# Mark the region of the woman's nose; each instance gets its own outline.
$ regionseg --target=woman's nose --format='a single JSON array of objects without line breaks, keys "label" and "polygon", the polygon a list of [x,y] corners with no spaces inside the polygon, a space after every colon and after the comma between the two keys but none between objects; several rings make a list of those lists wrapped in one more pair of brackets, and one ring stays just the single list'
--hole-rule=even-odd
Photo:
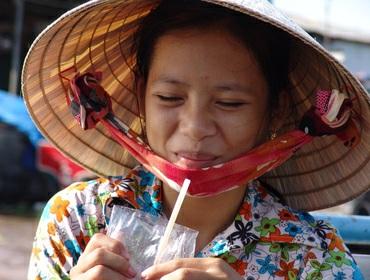
[{"label": "woman's nose", "polygon": [[198,141],[203,139],[207,137],[214,136],[217,132],[217,126],[216,121],[213,117],[211,113],[206,107],[199,104],[190,104],[185,106],[184,110],[181,115],[180,126],[180,132],[192,139]]}]

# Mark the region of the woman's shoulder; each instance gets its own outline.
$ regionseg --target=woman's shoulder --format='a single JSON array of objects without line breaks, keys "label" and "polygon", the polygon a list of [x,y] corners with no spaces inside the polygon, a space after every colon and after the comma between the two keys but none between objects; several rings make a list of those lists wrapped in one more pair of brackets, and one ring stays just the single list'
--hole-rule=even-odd
[{"label": "woman's shoulder", "polygon": [[42,215],[41,220],[48,220],[52,219],[60,222],[63,220],[71,220],[71,217],[76,217],[76,219],[87,219],[92,216],[102,217],[102,220],[109,220],[111,209],[113,204],[119,204],[128,206],[134,208],[139,208],[145,211],[147,207],[152,206],[153,195],[160,204],[160,198],[159,191],[160,187],[154,175],[147,171],[142,166],[138,166],[121,176],[114,176],[103,178],[98,178],[88,181],[80,182],[76,182],[56,193],[47,203]]},{"label": "woman's shoulder", "polygon": [[[109,203],[115,195],[119,194],[124,201],[123,192],[129,193],[133,192],[140,176],[137,169],[129,172],[123,176],[104,178],[98,178],[88,181],[74,183],[55,194],[46,204],[42,213],[37,230],[32,253],[30,271],[36,275],[40,270],[44,272],[46,267],[50,267],[50,274],[57,268],[49,266],[52,261],[60,272],[68,276],[68,272],[77,261],[81,253],[85,248],[91,237],[98,232],[105,232],[107,225],[107,211]],[[38,265],[46,266],[43,269]]]},{"label": "woman's shoulder", "polygon": [[49,201],[49,203],[56,200],[64,200],[69,201],[70,204],[83,203],[87,203],[93,201],[97,204],[103,204],[109,197],[114,196],[118,193],[123,192],[135,192],[139,186],[143,185],[143,181],[149,181],[148,177],[150,173],[146,172],[142,167],[139,166],[120,176],[98,177],[94,179],[86,181],[75,182],[56,193]]},{"label": "woman's shoulder", "polygon": [[[261,186],[257,186],[252,192],[255,193],[251,196],[254,207],[252,211],[253,229],[259,237],[260,251],[261,253],[267,245],[269,252],[281,253],[281,257],[276,263],[276,270],[280,269],[277,274],[283,274],[283,269],[281,266],[281,260],[288,261],[294,261],[302,264],[301,279],[330,279],[342,276],[357,279],[361,279],[361,275],[355,262],[339,233],[335,227],[325,220],[317,219],[310,213],[305,211],[293,209],[284,203],[276,196]],[[348,279],[346,278],[337,278],[340,279]]]},{"label": "woman's shoulder", "polygon": [[58,228],[60,231],[67,231],[76,236],[78,236],[81,232],[86,235],[92,236],[96,231],[104,230],[107,225],[111,208],[111,201],[116,198],[122,202],[127,201],[130,205],[130,199],[136,191],[139,177],[137,169],[133,169],[126,174],[122,176],[103,178],[97,178],[92,180],[81,182],[76,182],[56,193],[46,204],[40,218],[39,229],[37,234],[40,239],[44,234],[46,239],[51,230],[55,232]]},{"label": "woman's shoulder", "polygon": [[338,243],[343,242],[336,228],[328,222],[320,219],[315,219],[311,213],[301,210],[294,209],[285,204],[278,196],[271,192],[262,185],[258,185],[255,189],[255,195],[253,201],[255,208],[255,216],[260,218],[256,219],[261,227],[261,229],[269,224],[274,224],[274,231],[267,236],[277,239],[274,241],[279,241],[279,236],[283,240],[298,244],[306,245],[310,247],[315,247],[324,250],[326,250],[334,246],[333,242],[337,242],[340,248],[345,248]]},{"label": "woman's shoulder", "polygon": [[101,203],[105,196],[109,196],[114,190],[114,186],[108,178],[98,178],[87,181],[75,182],[61,190],[52,196],[46,205],[59,205],[59,207],[62,205],[69,208],[77,207],[79,205],[84,205],[93,204],[97,205]]}]

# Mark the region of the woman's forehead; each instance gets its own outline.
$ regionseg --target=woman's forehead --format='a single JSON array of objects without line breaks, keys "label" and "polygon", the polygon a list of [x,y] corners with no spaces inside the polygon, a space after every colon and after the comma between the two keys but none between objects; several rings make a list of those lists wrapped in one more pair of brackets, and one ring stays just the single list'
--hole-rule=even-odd
[{"label": "woman's forehead", "polygon": [[160,37],[155,45],[154,52],[151,63],[149,79],[157,83],[161,83],[181,85],[186,85],[186,80],[191,77],[204,81],[215,79],[222,81],[219,87],[231,88],[240,87],[240,80],[245,80],[254,79],[258,76],[262,75],[258,64],[252,52],[243,44],[229,32],[225,30],[218,30],[206,29],[205,32],[201,32],[197,29],[192,30],[178,30]]}]

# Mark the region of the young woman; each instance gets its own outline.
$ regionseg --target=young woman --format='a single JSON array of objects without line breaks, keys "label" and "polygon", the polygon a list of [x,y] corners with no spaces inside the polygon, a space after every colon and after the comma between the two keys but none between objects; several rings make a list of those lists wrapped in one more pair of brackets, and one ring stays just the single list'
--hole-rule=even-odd
[{"label": "young woman", "polygon": [[[369,129],[369,107],[366,93],[353,77],[310,37],[266,2],[260,1],[163,1],[93,1],[78,7],[59,19],[38,37],[27,56],[23,73],[24,95],[32,117],[46,137],[71,158],[96,173],[107,177],[84,183],[76,183],[55,195],[48,203],[41,218],[33,248],[28,279],[131,279],[140,275],[145,279],[363,279],[356,263],[335,229],[323,221],[316,221],[304,211],[328,207],[348,200],[366,190],[369,180],[368,147]],[[131,266],[128,250],[122,243],[105,235],[113,205],[117,204],[142,210],[152,215],[170,216],[183,180],[191,179],[189,190],[176,222],[198,231],[194,258],[179,259],[153,266],[142,272]],[[129,157],[128,151],[140,164]]]}]

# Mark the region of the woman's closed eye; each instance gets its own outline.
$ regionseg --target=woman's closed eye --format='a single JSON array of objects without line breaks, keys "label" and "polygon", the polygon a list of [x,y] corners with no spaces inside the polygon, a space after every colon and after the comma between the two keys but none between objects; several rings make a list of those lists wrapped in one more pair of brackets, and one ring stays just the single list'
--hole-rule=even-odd
[{"label": "woman's closed eye", "polygon": [[163,102],[170,103],[182,102],[185,99],[183,98],[178,96],[172,95],[168,95],[156,94],[155,96],[161,101]]},{"label": "woman's closed eye", "polygon": [[248,104],[248,102],[244,101],[236,101],[230,100],[227,100],[223,101],[216,101],[216,104],[219,106],[227,108],[238,108],[244,106]]},{"label": "woman's closed eye", "polygon": [[[153,95],[162,103],[170,106],[183,104],[186,100],[187,99],[183,96],[176,94],[158,93]],[[249,104],[249,102],[245,100],[233,99],[216,99],[214,104],[217,104],[215,105],[224,109],[236,109],[244,106],[248,104]]]}]

